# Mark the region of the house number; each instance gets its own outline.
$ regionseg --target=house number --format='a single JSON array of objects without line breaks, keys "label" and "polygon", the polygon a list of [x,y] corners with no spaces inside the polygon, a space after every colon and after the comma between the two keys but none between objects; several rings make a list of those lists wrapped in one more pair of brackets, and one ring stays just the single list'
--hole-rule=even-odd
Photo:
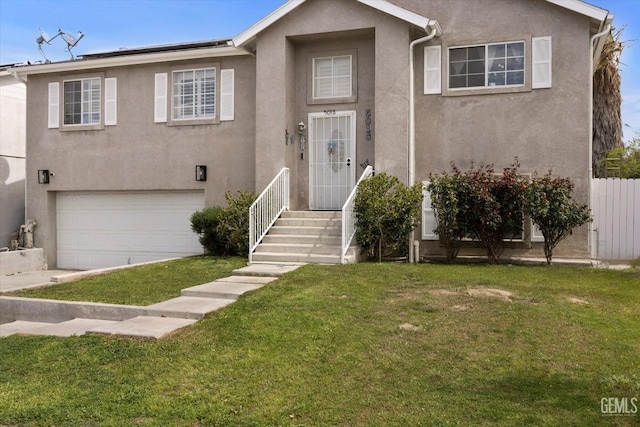
[{"label": "house number", "polygon": [[324,114],[327,116],[332,116],[336,114],[336,111],[334,110],[324,110]]}]

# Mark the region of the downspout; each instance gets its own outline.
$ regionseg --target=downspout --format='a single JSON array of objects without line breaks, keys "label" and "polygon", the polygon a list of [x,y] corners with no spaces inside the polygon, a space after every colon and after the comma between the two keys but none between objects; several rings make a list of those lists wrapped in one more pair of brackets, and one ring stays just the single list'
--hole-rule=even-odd
[{"label": "downspout", "polygon": [[[604,30],[592,36],[590,40],[589,82],[589,125],[588,129],[589,133],[588,170],[588,198],[589,208],[591,211],[593,204],[593,164],[592,166],[593,158],[593,78],[595,73],[594,66],[595,42],[602,37],[609,34],[611,29],[611,25],[607,23]],[[598,255],[595,250],[593,222],[589,222],[588,239],[588,245],[591,257],[594,258]],[[604,21],[606,23],[608,17],[606,17]]]},{"label": "downspout", "polygon": [[[414,70],[414,49],[416,45],[426,42],[442,35],[442,30],[437,21],[431,19],[427,25],[426,29],[428,33],[427,36],[412,41],[409,46],[409,130],[408,153],[408,185],[412,186],[415,180],[415,93]],[[409,264],[414,262],[414,242],[415,231],[411,231],[409,241]]]}]

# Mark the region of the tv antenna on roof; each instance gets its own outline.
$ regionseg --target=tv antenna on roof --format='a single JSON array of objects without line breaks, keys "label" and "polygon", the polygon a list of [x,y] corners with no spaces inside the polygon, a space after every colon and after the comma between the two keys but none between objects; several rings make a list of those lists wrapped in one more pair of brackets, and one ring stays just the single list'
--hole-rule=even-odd
[{"label": "tv antenna on roof", "polygon": [[50,62],[42,49],[42,44],[45,43],[49,45],[51,41],[60,36],[67,43],[67,47],[65,50],[71,55],[71,59],[74,60],[75,59],[71,49],[76,46],[79,41],[85,36],[81,31],[78,31],[78,35],[74,36],[61,30],[59,27],[57,32],[53,37],[49,37],[47,33],[40,29],[40,34],[36,41],[38,44],[38,48],[41,53],[45,59],[46,62]]}]

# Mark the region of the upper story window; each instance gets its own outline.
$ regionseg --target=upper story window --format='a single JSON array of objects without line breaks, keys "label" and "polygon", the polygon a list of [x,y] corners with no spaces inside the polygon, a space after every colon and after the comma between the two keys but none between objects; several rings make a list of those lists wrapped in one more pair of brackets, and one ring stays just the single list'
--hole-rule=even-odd
[{"label": "upper story window", "polygon": [[203,69],[173,71],[172,76],[172,120],[178,120],[209,119],[215,118],[216,112],[216,68],[205,68]]},{"label": "upper story window", "polygon": [[63,94],[64,98],[64,118],[63,125],[93,125],[101,123],[101,78],[89,78],[87,79],[64,81],[64,90]]},{"label": "upper story window", "polygon": [[340,56],[313,58],[313,99],[344,98],[352,97],[352,61],[353,59],[351,55]]},{"label": "upper story window", "polygon": [[525,84],[525,41],[509,42],[451,48],[449,50],[449,89],[506,86],[520,86]]}]

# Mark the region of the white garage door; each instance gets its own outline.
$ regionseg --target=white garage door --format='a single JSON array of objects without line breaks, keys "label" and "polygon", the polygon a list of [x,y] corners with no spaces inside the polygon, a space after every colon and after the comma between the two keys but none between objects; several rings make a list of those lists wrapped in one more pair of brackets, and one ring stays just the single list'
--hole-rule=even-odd
[{"label": "white garage door", "polygon": [[159,192],[62,192],[57,194],[57,250],[58,268],[79,269],[83,270],[116,266],[204,253],[198,237],[190,228],[190,216],[197,210],[204,209],[204,193],[200,191]]}]

